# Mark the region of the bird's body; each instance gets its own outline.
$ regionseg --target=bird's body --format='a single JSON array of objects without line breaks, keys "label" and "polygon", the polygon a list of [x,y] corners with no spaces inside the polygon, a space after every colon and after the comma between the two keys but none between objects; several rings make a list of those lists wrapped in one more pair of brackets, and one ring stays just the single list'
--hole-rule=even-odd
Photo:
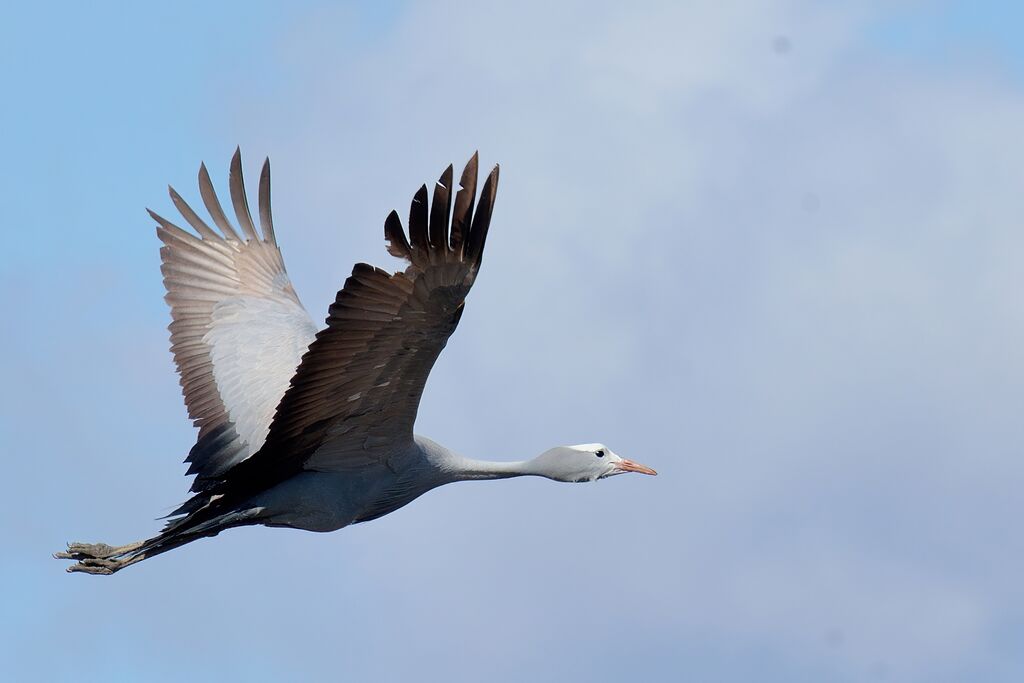
[{"label": "bird's body", "polygon": [[231,164],[230,191],[238,229],[227,219],[204,166],[198,175],[202,198],[219,232],[208,226],[172,188],[170,197],[195,234],[151,212],[162,243],[162,270],[172,315],[171,342],[188,410],[200,433],[188,457],[193,496],[177,509],[159,536],[122,547],[73,543],[58,558],[77,560],[68,570],[107,575],[138,561],[235,526],[257,524],[328,532],[388,514],[437,486],[457,481],[534,475],[562,481],[589,481],[628,471],[654,474],[653,470],[621,458],[600,444],[553,448],[528,461],[499,463],[467,459],[412,431],[416,410],[430,369],[461,318],[466,297],[478,273],[497,188],[497,166],[485,182],[476,211],[476,155],[467,165],[452,207],[452,167],[448,167],[435,186],[429,210],[426,185],[417,192],[410,211],[408,239],[395,212],[384,222],[389,253],[410,263],[405,272],[393,273],[358,263],[329,310],[325,328],[318,332],[290,284],[276,240],[270,208],[269,161],[264,165],[259,188],[259,232],[250,214],[242,179],[240,155],[236,152]]},{"label": "bird's body", "polygon": [[252,511],[255,518],[265,525],[287,527],[319,532],[333,531],[361,521],[367,521],[403,506],[431,489],[448,482],[443,469],[428,456],[428,449],[437,454],[440,447],[432,443],[424,448],[416,439],[408,447],[387,455],[381,454],[382,460],[392,464],[357,469],[350,471],[317,471],[305,470],[256,495],[241,506]]}]

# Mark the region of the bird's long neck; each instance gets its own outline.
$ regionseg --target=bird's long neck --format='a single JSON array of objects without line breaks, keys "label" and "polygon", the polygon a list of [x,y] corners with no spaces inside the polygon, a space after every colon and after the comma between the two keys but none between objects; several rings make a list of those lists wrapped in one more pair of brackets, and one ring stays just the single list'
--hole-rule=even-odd
[{"label": "bird's long neck", "polygon": [[476,480],[499,479],[536,474],[529,461],[501,462],[479,460],[458,456],[450,458],[445,467],[455,480]]}]

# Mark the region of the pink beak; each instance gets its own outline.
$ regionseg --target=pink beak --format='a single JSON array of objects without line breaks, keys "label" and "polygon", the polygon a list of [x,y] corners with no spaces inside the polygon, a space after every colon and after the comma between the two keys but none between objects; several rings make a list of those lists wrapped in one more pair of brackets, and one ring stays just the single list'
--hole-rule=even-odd
[{"label": "pink beak", "polygon": [[657,472],[651,468],[635,462],[625,459],[615,464],[617,470],[624,472],[634,472],[649,475],[656,476]]}]

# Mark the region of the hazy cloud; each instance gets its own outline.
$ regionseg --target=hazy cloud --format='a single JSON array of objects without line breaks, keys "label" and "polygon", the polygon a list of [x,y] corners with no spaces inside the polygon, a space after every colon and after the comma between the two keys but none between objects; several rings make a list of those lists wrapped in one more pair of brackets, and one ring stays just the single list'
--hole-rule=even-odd
[{"label": "hazy cloud", "polygon": [[[195,656],[214,672],[233,671],[224,660],[246,660],[246,678],[514,680],[1014,680],[1024,669],[1015,641],[1024,612],[1019,572],[1024,546],[1011,521],[1021,516],[1024,305],[1020,123],[1024,109],[1020,83],[975,63],[951,70],[893,55],[871,37],[886,8],[802,2],[695,3],[628,8],[618,4],[415,4],[381,15],[345,8],[312,8],[282,21],[274,42],[209,76],[203,133],[221,145],[203,153],[216,179],[238,141],[253,168],[263,153],[274,157],[276,225],[296,287],[317,320],[356,259],[387,265],[380,225],[390,207],[403,211],[417,186],[480,148],[483,164],[502,162],[501,186],[484,269],[460,328],[432,375],[417,429],[467,454],[498,459],[526,458],[552,445],[599,440],[662,471],[662,477],[577,487],[530,481],[451,486],[397,513],[331,537],[257,529],[231,532],[102,582],[46,581],[52,596],[19,612],[58,614],[25,627],[31,638],[75,645],[76,658],[134,647],[170,672]],[[155,315],[148,310],[115,331],[102,328],[55,346],[52,366],[18,376],[40,394],[26,403],[62,416],[106,386],[105,403],[66,428],[47,490],[56,507],[37,535],[98,533],[116,542],[153,531],[146,519],[186,490],[176,459],[191,445]],[[104,615],[110,602],[147,606],[128,626],[97,617],[101,632],[84,635],[64,623],[80,610]],[[132,305],[97,284],[112,307]],[[191,176],[168,178],[192,193]],[[103,308],[71,316],[104,319]]]}]

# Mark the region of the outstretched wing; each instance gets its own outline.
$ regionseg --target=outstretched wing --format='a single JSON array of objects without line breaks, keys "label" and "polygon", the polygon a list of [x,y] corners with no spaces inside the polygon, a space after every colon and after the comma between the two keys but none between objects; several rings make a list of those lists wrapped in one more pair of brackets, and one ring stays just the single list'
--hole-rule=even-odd
[{"label": "outstretched wing", "polygon": [[493,168],[484,185],[477,210],[473,211],[478,160],[475,154],[463,172],[450,226],[452,167],[447,168],[434,188],[432,206],[428,207],[427,186],[420,187],[411,204],[408,240],[396,212],[389,214],[384,227],[389,253],[410,262],[406,271],[392,274],[366,264],[357,264],[328,312],[327,327],[315,336],[277,410],[263,449],[228,474],[229,482],[276,481],[301,469],[342,470],[379,464],[380,457],[411,442],[416,412],[429,371],[460,320],[465,298],[478,274],[498,183],[498,167]]},{"label": "outstretched wing", "polygon": [[259,217],[261,230],[257,230],[249,211],[242,176],[240,152],[236,150],[229,175],[230,195],[241,233],[228,221],[204,166],[199,167],[200,194],[220,234],[203,221],[173,188],[168,188],[172,201],[197,234],[184,230],[153,212],[148,212],[158,223],[157,234],[165,246],[161,249],[163,277],[171,310],[170,339],[189,415],[199,429],[198,441],[188,454],[189,474],[197,474],[191,490],[203,491],[234,465],[257,452],[265,442],[275,409],[317,330],[291,285],[274,234],[271,212],[269,159],[264,163],[259,184]]}]

